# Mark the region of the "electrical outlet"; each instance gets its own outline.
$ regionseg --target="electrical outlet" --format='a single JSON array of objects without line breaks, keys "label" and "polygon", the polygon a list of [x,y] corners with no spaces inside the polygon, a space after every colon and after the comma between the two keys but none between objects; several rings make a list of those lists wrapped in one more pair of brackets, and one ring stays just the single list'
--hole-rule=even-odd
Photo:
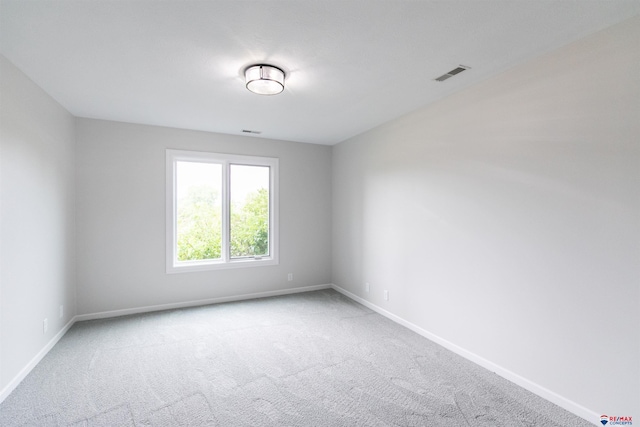
[{"label": "electrical outlet", "polygon": [[389,299],[389,292],[388,290],[384,290],[384,298],[387,302]]},{"label": "electrical outlet", "polygon": [[370,292],[370,285],[367,281],[367,283],[365,283],[365,290],[367,293]]},{"label": "electrical outlet", "polygon": [[293,281],[293,273],[288,273],[288,278],[287,276],[288,281]]},{"label": "electrical outlet", "polygon": [[46,317],[43,321],[43,334],[46,334],[48,330],[48,320]]},{"label": "electrical outlet", "polygon": [[62,319],[64,315],[64,307],[65,306],[61,305],[59,307],[59,318]]}]

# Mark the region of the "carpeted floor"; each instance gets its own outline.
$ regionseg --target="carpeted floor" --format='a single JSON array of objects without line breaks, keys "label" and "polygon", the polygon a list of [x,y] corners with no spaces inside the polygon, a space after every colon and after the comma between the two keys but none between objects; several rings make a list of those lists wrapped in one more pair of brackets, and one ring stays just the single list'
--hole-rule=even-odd
[{"label": "carpeted floor", "polygon": [[273,426],[546,426],[591,426],[587,422],[489,372],[331,290],[77,323],[0,406],[0,426]]}]

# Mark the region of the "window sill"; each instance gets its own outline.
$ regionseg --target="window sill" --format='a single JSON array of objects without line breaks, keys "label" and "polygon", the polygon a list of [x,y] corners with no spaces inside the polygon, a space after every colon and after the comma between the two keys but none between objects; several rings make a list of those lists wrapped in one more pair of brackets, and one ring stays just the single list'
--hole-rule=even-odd
[{"label": "window sill", "polygon": [[193,272],[206,271],[211,271],[227,269],[245,268],[260,267],[278,265],[278,260],[271,257],[266,257],[259,259],[238,259],[226,262],[222,261],[187,262],[171,265],[167,267],[166,274],[172,274]]}]

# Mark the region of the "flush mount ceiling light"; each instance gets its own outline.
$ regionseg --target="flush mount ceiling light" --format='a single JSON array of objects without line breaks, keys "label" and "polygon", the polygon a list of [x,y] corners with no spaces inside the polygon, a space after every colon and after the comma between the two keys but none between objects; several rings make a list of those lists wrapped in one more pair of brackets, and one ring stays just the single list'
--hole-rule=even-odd
[{"label": "flush mount ceiling light", "polygon": [[246,69],[245,72],[246,88],[252,92],[262,95],[274,95],[284,91],[284,86],[285,72],[278,68],[270,65],[255,65]]}]

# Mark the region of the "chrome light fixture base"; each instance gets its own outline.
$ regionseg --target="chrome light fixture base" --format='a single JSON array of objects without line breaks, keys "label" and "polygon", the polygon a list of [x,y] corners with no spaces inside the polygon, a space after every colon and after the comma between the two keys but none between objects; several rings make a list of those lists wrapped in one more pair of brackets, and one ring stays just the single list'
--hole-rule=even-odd
[{"label": "chrome light fixture base", "polygon": [[285,75],[284,71],[279,68],[270,65],[262,64],[250,66],[245,71],[246,88],[251,92],[262,95],[273,95],[281,93],[284,89],[284,85]]}]

